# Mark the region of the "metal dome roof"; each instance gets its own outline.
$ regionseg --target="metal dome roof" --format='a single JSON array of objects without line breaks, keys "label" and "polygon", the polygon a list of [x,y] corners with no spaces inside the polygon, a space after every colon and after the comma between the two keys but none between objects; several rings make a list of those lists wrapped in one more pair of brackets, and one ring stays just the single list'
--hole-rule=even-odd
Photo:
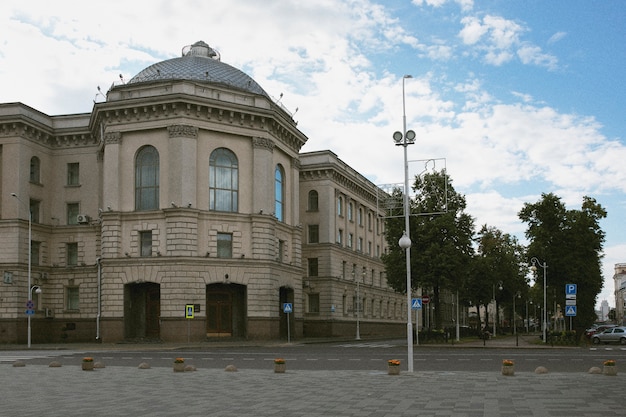
[{"label": "metal dome roof", "polygon": [[220,54],[203,41],[199,41],[183,49],[182,57],[167,60],[151,65],[140,72],[126,84],[133,84],[173,80],[188,80],[213,84],[217,84],[268,97],[269,96],[256,81],[240,70],[220,61]]}]

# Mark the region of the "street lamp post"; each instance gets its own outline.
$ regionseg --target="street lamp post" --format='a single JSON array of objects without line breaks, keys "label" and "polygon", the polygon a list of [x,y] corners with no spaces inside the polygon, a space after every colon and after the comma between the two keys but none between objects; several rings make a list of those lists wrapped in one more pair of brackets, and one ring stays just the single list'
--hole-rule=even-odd
[{"label": "street lamp post", "polygon": [[517,333],[516,328],[516,303],[515,299],[521,297],[521,292],[519,291],[515,293],[515,294],[513,297],[513,325],[514,335],[518,334]]},{"label": "street lamp post", "polygon": [[[29,215],[28,218],[28,273],[28,286],[29,296],[28,301],[31,302],[32,300],[31,294],[32,290],[31,283],[32,253],[32,212],[29,206],[27,206]],[[27,314],[27,345],[29,349],[31,346],[31,314]],[[21,204],[26,205],[17,195],[16,193],[11,193],[11,196],[15,197]],[[40,293],[41,291],[40,287],[39,289]]]},{"label": "street lamp post", "polygon": [[409,221],[409,183],[407,146],[414,143],[416,134],[413,130],[406,131],[405,91],[405,80],[413,77],[410,75],[404,75],[402,79],[403,127],[403,132],[394,132],[393,137],[395,144],[404,148],[404,205],[405,229],[403,234],[399,241],[399,247],[405,250],[406,262],[406,285],[407,307],[407,338],[408,360],[408,372],[413,372],[413,340],[411,297],[412,293],[411,288],[411,275],[410,252],[411,243]]},{"label": "street lamp post", "polygon": [[531,265],[532,263],[531,269],[533,272],[537,272],[537,265],[543,269],[543,303],[542,322],[543,342],[547,344],[547,329],[546,331],[547,323],[547,308],[546,285],[546,278],[547,262],[542,263],[535,257],[531,257]]},{"label": "street lamp post", "polygon": [[[497,335],[497,316],[498,318],[497,309],[497,304],[495,292],[495,283],[493,286],[493,292],[494,310],[493,321],[494,325],[493,332],[494,339]],[[498,289],[502,291],[502,281],[498,281]]]}]

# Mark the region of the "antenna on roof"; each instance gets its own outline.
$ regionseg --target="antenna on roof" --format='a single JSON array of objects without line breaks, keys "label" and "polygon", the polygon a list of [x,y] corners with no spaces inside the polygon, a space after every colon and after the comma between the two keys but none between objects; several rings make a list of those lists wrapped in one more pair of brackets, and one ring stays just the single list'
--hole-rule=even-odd
[{"label": "antenna on roof", "polygon": [[281,92],[278,101],[277,99],[277,103],[280,103],[283,97],[283,93]]},{"label": "antenna on roof", "polygon": [[124,78],[122,74],[119,74],[119,77],[123,85],[124,83],[125,85],[125,81]]}]

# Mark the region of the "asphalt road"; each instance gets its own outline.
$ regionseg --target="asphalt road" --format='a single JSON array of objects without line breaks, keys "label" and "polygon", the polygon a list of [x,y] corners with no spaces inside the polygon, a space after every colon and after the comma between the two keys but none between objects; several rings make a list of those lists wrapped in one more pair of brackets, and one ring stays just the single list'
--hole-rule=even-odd
[{"label": "asphalt road", "polygon": [[[48,364],[54,360],[64,365],[77,365],[84,356],[90,356],[108,366],[123,366],[136,367],[145,362],[152,367],[171,367],[174,357],[184,357],[187,364],[206,369],[223,369],[228,365],[234,365],[240,369],[271,369],[274,358],[281,357],[287,361],[290,370],[384,370],[388,359],[400,359],[404,368],[407,358],[406,345],[401,341],[372,341],[368,342],[356,342],[305,344],[285,344],[273,346],[237,346],[194,348],[177,347],[165,349],[159,346],[134,345],[131,349],[118,348],[110,350],[102,349],[73,349],[70,344],[66,350],[0,350],[0,363],[6,364],[21,360],[29,364]],[[567,373],[586,372],[593,366],[601,367],[605,359],[615,359],[619,364],[626,362],[626,348],[616,345],[606,345],[581,348],[555,348],[532,349],[508,348],[489,348],[454,346],[424,346],[414,347],[414,371],[440,371],[479,372],[499,369],[503,359],[514,359],[518,372],[532,372],[539,366],[544,366],[551,372],[563,372]]]}]

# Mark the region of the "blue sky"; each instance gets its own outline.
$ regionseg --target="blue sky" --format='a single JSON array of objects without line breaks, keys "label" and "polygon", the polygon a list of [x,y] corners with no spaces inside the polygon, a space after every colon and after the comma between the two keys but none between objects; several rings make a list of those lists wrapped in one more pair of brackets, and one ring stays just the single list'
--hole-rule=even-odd
[{"label": "blue sky", "polygon": [[603,270],[605,285],[597,300],[614,305],[613,265],[626,262],[626,132],[624,72],[626,61],[626,5],[621,1],[541,0],[310,0],[233,0],[226,2],[176,1],[154,0],[150,2],[33,0],[25,2],[11,1],[0,4],[0,102],[19,101],[51,115],[90,112],[99,86],[105,91],[123,75],[126,80],[154,62],[179,56],[183,47],[201,39],[220,51],[223,61],[247,72],[274,98],[283,94],[282,104],[295,113],[299,128],[310,138],[303,151],[329,149],[377,185],[403,182],[402,150],[391,142],[392,132],[402,129],[402,79],[406,73],[414,77],[405,80],[407,127],[417,132],[417,143],[409,148],[411,176],[421,172],[423,159],[444,158],[456,190],[467,196],[469,213],[476,218],[477,226],[487,224],[524,239],[525,226],[516,217],[524,203],[539,201],[541,193],[555,192],[570,209],[579,208],[584,194],[596,198],[609,212],[602,224],[606,234]]}]

